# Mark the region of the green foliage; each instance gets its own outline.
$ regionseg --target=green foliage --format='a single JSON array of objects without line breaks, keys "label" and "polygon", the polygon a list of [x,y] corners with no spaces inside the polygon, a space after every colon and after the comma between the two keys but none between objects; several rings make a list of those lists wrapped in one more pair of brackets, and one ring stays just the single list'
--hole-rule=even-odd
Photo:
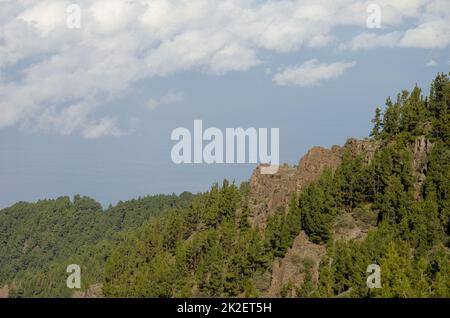
[{"label": "green foliage", "polygon": [[440,140],[433,147],[432,152],[429,157],[427,177],[423,186],[423,193],[424,197],[437,203],[438,207],[438,212],[441,223],[446,230],[447,234],[450,234],[450,147]]},{"label": "green foliage", "polygon": [[[236,222],[238,215],[238,207],[242,205],[242,191],[246,190],[224,182],[222,188],[214,185],[210,191],[198,197],[189,208],[166,213],[164,216],[144,225],[136,231],[126,234],[106,264],[104,286],[103,290],[106,296],[125,297],[162,297],[195,296],[213,297],[224,296],[236,296],[242,293],[255,293],[251,280],[253,275],[267,268],[269,259],[265,246],[260,234],[241,220],[246,213],[240,213],[241,222]],[[132,246],[143,247],[138,249]]]},{"label": "green foliage", "polygon": [[[450,154],[448,132],[450,124],[448,119],[450,87],[447,75],[439,74],[433,82],[430,97],[423,99],[420,88],[416,87],[411,93],[403,91],[394,103],[388,98],[382,120],[381,111],[377,110],[373,123],[372,137],[381,141],[381,145],[370,164],[362,164],[360,158],[351,158],[346,154],[334,177],[337,188],[336,198],[340,208],[349,211],[361,219],[366,219],[367,213],[378,212],[378,224],[363,241],[337,241],[328,247],[326,256],[322,257],[315,294],[324,297],[350,296],[357,297],[449,297],[450,293],[448,236],[449,232]],[[415,177],[413,168],[412,143],[417,136],[423,136],[433,142],[432,151],[428,158],[426,177],[418,198],[415,194]],[[381,270],[382,289],[368,289],[366,285],[366,269],[368,264],[380,264]],[[309,235],[313,241],[316,234],[313,230]],[[311,195],[305,191],[301,197]],[[360,206],[370,210],[365,212]],[[309,213],[302,210],[302,215]],[[315,204],[321,206],[320,200]]]},{"label": "green foliage", "polygon": [[447,147],[450,146],[450,83],[448,74],[440,73],[432,83],[427,106],[431,119],[432,125],[432,130],[431,135],[435,140],[439,140],[445,143]]},{"label": "green foliage", "polygon": [[312,271],[312,264],[306,259],[304,263],[304,278],[301,286],[297,289],[296,296],[302,298],[307,298],[313,296],[313,292],[315,291],[315,287],[311,271]]},{"label": "green foliage", "polygon": [[375,116],[372,120],[373,125],[374,125],[370,134],[371,137],[378,138],[380,135],[383,127],[382,116],[382,111],[378,106],[375,111]]},{"label": "green foliage", "polygon": [[301,221],[302,227],[310,238],[315,243],[323,243],[329,240],[331,236],[331,228],[333,220],[337,213],[336,195],[336,190],[331,171],[327,170],[317,183],[313,183],[305,189],[300,198]]},{"label": "green foliage", "polygon": [[[120,203],[105,210],[93,199],[76,195],[72,201],[67,197],[30,203],[21,202],[0,212],[0,286],[9,282],[12,297],[71,297],[74,293],[65,286],[67,264],[80,264],[82,268],[82,292],[94,284],[101,284],[103,295],[109,297],[254,297],[263,296],[270,282],[271,265],[276,258],[283,258],[300,232],[304,231],[313,243],[321,244],[327,250],[320,260],[319,271],[306,259],[298,265],[303,277],[301,284],[291,281],[279,291],[281,297],[450,297],[450,229],[450,122],[449,114],[450,86],[448,76],[440,73],[432,83],[429,97],[424,98],[417,85],[411,92],[403,91],[394,102],[388,97],[385,110],[376,109],[371,135],[378,148],[370,161],[361,155],[345,152],[336,171],[326,170],[320,178],[303,189],[299,196],[293,194],[288,205],[269,216],[263,230],[252,227],[249,201],[250,183],[242,183],[239,187],[225,180],[221,185],[215,184],[206,193],[146,197]],[[360,240],[336,240],[337,220],[353,219],[369,233]],[[421,184],[418,180],[412,145],[419,136],[432,143],[431,153],[427,156]],[[366,284],[367,268],[370,264],[380,264],[382,289],[369,289]]]},{"label": "green foliage", "polygon": [[370,195],[367,183],[368,175],[367,167],[363,163],[363,157],[360,155],[353,159],[348,151],[343,154],[342,162],[335,173],[333,182],[337,189],[335,196],[339,206],[351,210],[363,201],[367,200]]},{"label": "green foliage", "polygon": [[389,139],[395,138],[400,134],[406,134],[411,138],[423,135],[428,136],[434,141],[440,140],[449,145],[450,141],[450,83],[448,74],[441,73],[437,75],[431,85],[430,93],[428,98],[423,98],[421,89],[416,86],[411,93],[405,90],[400,94],[398,94],[395,103],[388,97],[384,112],[377,108],[375,117],[371,122],[374,124],[371,135],[376,138]]},{"label": "green foliage", "polygon": [[[68,291],[65,285],[66,267],[70,264],[79,264],[75,260],[83,259],[89,274],[91,269],[96,269],[95,275],[98,283],[102,271],[101,267],[97,267],[99,259],[96,257],[103,254],[106,259],[109,245],[114,241],[115,233],[123,229],[132,228],[161,213],[168,208],[186,206],[193,199],[191,194],[185,193],[179,196],[173,195],[166,196],[160,195],[123,202],[104,211],[99,203],[87,197],[75,196],[72,202],[68,197],[62,197],[55,200],[43,200],[36,203],[26,203],[22,202],[0,211],[0,278],[0,285],[14,281],[19,291],[17,295],[25,297],[59,295],[67,295]],[[47,284],[45,277],[54,277],[55,284]]]}]

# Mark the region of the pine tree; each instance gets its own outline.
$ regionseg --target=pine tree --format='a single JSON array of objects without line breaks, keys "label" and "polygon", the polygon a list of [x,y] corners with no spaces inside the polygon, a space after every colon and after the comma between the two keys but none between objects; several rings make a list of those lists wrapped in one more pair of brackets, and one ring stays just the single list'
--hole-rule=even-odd
[{"label": "pine tree", "polygon": [[378,106],[375,111],[375,116],[372,120],[373,126],[370,136],[375,138],[376,139],[380,136],[383,128],[382,118],[382,112],[380,108]]},{"label": "pine tree", "polygon": [[444,142],[448,145],[450,145],[450,83],[449,78],[447,74],[442,73],[437,75],[431,86],[428,107],[433,119],[433,127],[432,136],[436,139],[440,140]]},{"label": "pine tree", "polygon": [[412,285],[410,277],[411,269],[411,258],[408,252],[410,250],[403,248],[403,249],[407,254],[403,256],[399,254],[394,243],[390,242],[388,246],[387,253],[380,261],[381,275],[381,282],[382,288],[375,291],[382,297],[399,297],[404,298],[413,296],[414,290],[412,289]]},{"label": "pine tree", "polygon": [[291,197],[290,204],[289,203],[288,213],[286,217],[286,223],[288,227],[289,234],[290,240],[292,240],[300,233],[301,225],[301,210],[299,207],[297,196],[294,193]]},{"label": "pine tree", "polygon": [[408,132],[412,136],[417,136],[422,134],[426,132],[425,129],[427,121],[427,116],[426,112],[425,103],[421,94],[421,89],[416,85],[412,92],[404,102],[401,108],[401,125],[400,129],[404,132]]},{"label": "pine tree", "polygon": [[398,95],[397,102],[393,104],[389,97],[386,102],[386,109],[384,113],[383,120],[383,132],[388,136],[394,136],[399,133],[400,129],[400,118],[401,118],[400,114],[401,106],[400,108],[401,95]]}]

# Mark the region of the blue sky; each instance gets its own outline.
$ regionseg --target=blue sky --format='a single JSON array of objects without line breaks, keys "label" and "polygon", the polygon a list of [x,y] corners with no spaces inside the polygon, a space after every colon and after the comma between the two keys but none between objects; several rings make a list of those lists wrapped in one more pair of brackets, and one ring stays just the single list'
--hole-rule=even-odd
[{"label": "blue sky", "polygon": [[[0,206],[4,207],[21,200],[27,201],[76,194],[89,195],[105,204],[149,194],[206,190],[214,182],[227,178],[239,182],[248,179],[255,166],[246,164],[190,165],[175,165],[170,158],[172,130],[178,127],[193,128],[194,119],[202,119],[205,127],[280,128],[280,161],[295,164],[310,147],[343,144],[347,137],[367,137],[375,106],[382,106],[387,96],[395,96],[401,89],[413,87],[416,83],[428,93],[429,84],[438,71],[448,72],[450,68],[450,5],[448,1],[380,1],[381,29],[366,28],[367,5],[377,1],[220,1],[157,1],[4,1],[0,2]],[[68,29],[66,7],[75,2],[81,9],[81,29]]]}]

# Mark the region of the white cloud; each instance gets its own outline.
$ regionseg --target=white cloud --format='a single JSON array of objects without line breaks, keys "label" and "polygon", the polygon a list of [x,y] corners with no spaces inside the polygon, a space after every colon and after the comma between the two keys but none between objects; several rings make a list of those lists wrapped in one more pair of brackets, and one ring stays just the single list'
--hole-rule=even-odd
[{"label": "white cloud", "polygon": [[57,27],[61,27],[65,21],[65,15],[63,14],[68,6],[68,2],[64,1],[54,2],[56,1],[42,1],[42,2],[23,11],[17,18],[24,21],[35,28],[44,36],[48,34],[49,32],[54,31]]},{"label": "white cloud", "polygon": [[[89,138],[111,135],[119,135],[122,130],[116,127],[120,122],[116,115],[103,108],[104,117],[98,118],[98,110],[119,97],[127,96],[135,82],[148,78],[169,76],[177,72],[196,70],[212,75],[222,75],[232,71],[245,71],[264,62],[265,53],[292,52],[310,48],[321,48],[340,41],[333,32],[338,27],[365,27],[367,15],[366,6],[373,1],[345,0],[267,0],[263,1],[249,0],[77,0],[82,10],[81,29],[68,29],[66,25],[68,0],[1,0],[0,5],[0,74],[7,69],[11,76],[0,76],[0,128],[14,125],[37,130],[53,130],[63,134],[76,133]],[[401,27],[405,21],[414,25],[405,31],[391,31],[386,34],[361,34],[347,46],[354,49],[400,46],[404,47],[441,48],[450,45],[449,30],[450,10],[448,0],[380,0],[383,26]]]},{"label": "white cloud", "polygon": [[390,48],[398,47],[403,48],[441,49],[447,47],[450,43],[450,22],[446,21],[434,21],[424,23],[414,28],[409,29],[404,32],[396,31],[383,34],[369,33],[365,32],[353,37],[347,46],[354,50],[363,50],[379,48],[379,47]]},{"label": "white cloud", "polygon": [[353,50],[359,50],[364,49],[362,50],[373,49],[379,47],[387,47],[391,48],[397,46],[399,41],[401,37],[401,33],[396,31],[385,34],[379,35],[373,33],[369,33],[365,32],[358,35],[353,38],[348,46]]},{"label": "white cloud", "polygon": [[415,25],[404,30],[400,30],[383,33],[370,33],[364,32],[352,38],[349,44],[345,46],[354,50],[365,49],[373,49],[381,47],[388,48],[398,47],[405,48],[440,49],[450,46],[450,2],[447,0],[413,0],[411,1],[395,1],[387,3],[386,1],[381,1],[382,12],[382,22],[388,26],[400,26],[405,18],[414,18],[416,21]]},{"label": "white cloud", "polygon": [[151,99],[147,101],[147,108],[152,109],[154,109],[161,106],[182,102],[184,99],[184,94],[181,92],[169,92],[157,99]]},{"label": "white cloud", "polygon": [[399,46],[404,47],[412,47],[429,49],[438,48],[443,48],[447,47],[450,43],[450,21],[449,20],[445,21],[433,21],[424,23],[415,28],[407,30],[399,43]]},{"label": "white cloud", "polygon": [[357,64],[354,62],[339,62],[327,64],[325,63],[320,63],[317,59],[312,59],[299,66],[287,68],[273,77],[273,82],[278,85],[283,86],[296,86],[305,87],[318,85],[323,82],[335,79],[339,77],[348,69]]},{"label": "white cloud", "polygon": [[215,53],[210,62],[210,68],[213,73],[221,74],[225,73],[230,70],[239,71],[245,71],[252,67],[261,63],[261,62],[257,57],[255,51],[248,48],[236,45],[230,45],[222,49]]},{"label": "white cloud", "polygon": [[430,60],[426,63],[427,68],[428,67],[434,67],[438,65],[436,61],[432,59]]},{"label": "white cloud", "polygon": [[89,12],[92,16],[95,24],[101,32],[111,33],[112,32],[116,32],[124,28],[133,21],[134,17],[139,16],[140,3],[137,1],[109,0],[98,0],[93,2],[89,9]]}]

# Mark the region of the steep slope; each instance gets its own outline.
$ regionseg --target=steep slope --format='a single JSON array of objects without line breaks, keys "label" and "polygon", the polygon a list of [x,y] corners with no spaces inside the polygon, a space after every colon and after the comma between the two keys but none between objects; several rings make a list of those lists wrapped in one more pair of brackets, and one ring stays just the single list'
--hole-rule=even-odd
[{"label": "steep slope", "polygon": [[293,194],[299,194],[302,189],[310,183],[318,179],[326,168],[330,168],[335,169],[339,164],[341,159],[342,149],[337,146],[333,146],[331,150],[320,147],[314,147],[302,158],[301,158],[297,167],[291,167],[287,165],[281,166],[276,174],[271,175],[261,174],[260,167],[256,168],[250,179],[249,204],[249,208],[251,212],[251,224],[260,229],[264,229],[268,218],[278,210],[283,209],[287,207]]},{"label": "steep slope", "polygon": [[304,284],[307,271],[310,271],[314,282],[318,282],[319,265],[322,257],[326,252],[326,247],[322,245],[312,243],[308,238],[306,234],[302,231],[294,240],[291,248],[288,249],[284,257],[273,261],[271,280],[270,286],[265,294],[268,297],[279,297],[283,288],[288,288],[287,295],[291,296],[295,296],[295,290]]},{"label": "steep slope", "polygon": [[[249,195],[252,225],[264,231],[268,218],[275,213],[286,210],[293,194],[300,196],[303,188],[316,181],[328,167],[334,172],[341,162],[343,154],[348,151],[354,159],[361,155],[365,164],[369,164],[374,157],[377,150],[382,146],[382,142],[378,140],[361,140],[349,138],[343,147],[334,146],[330,149],[319,147],[312,148],[299,162],[297,168],[286,165],[282,166],[276,175],[262,175],[258,166],[251,177]],[[294,240],[292,247],[288,249],[285,256],[280,259],[275,259],[272,265],[272,274],[271,283],[265,295],[274,297],[279,296],[282,289],[287,287],[290,294],[303,284],[305,273],[300,265],[306,261],[312,262],[311,270],[313,281],[317,283],[319,266],[322,257],[325,253],[324,246],[312,243],[302,231]],[[368,211],[355,210],[354,213],[347,213],[339,215],[336,219],[333,226],[333,241],[363,240],[371,229],[376,225],[376,213],[371,212],[369,207]],[[421,196],[420,192],[426,177],[428,166],[428,158],[432,150],[432,143],[427,137],[422,135],[416,138],[409,148],[412,155],[412,166],[414,177],[414,195],[417,201]],[[361,219],[360,214],[365,212],[367,214]]]},{"label": "steep slope", "polygon": [[[336,170],[341,163],[343,154],[348,151],[354,158],[361,155],[366,163],[370,162],[379,146],[379,142],[372,140],[358,140],[351,137],[343,147],[334,145],[330,150],[322,147],[315,147],[309,150],[306,155],[301,158],[297,167],[291,167],[287,165],[281,166],[277,174],[271,175],[264,175],[260,173],[260,167],[256,168],[250,180],[249,205],[252,225],[263,231],[266,226],[268,218],[278,212],[287,210],[292,195],[300,196],[303,189],[313,182],[317,181],[326,169]],[[325,253],[325,247],[311,242],[303,231],[294,239],[293,246],[287,252],[284,258],[275,260],[272,265],[272,275],[270,287],[266,292],[266,296],[279,296],[281,289],[291,283],[293,289],[300,287],[304,279],[305,274],[298,265],[306,261],[313,262],[311,268],[313,280],[317,282],[319,265],[321,258]],[[346,215],[337,220],[335,239],[363,237],[368,232],[368,227],[364,228],[354,220],[351,215]]]},{"label": "steep slope", "polygon": [[298,196],[305,187],[318,179],[328,167],[333,171],[338,167],[341,162],[343,154],[347,151],[354,157],[362,155],[366,163],[370,162],[380,145],[379,141],[371,140],[361,140],[349,138],[343,147],[335,145],[329,149],[321,147],[312,147],[299,161],[298,165],[295,168],[285,164],[280,167],[278,173],[271,175],[261,174],[260,166],[256,168],[250,179],[249,206],[251,213],[251,224],[261,229],[264,229],[268,217],[274,214],[277,210],[286,208],[293,194]]}]

